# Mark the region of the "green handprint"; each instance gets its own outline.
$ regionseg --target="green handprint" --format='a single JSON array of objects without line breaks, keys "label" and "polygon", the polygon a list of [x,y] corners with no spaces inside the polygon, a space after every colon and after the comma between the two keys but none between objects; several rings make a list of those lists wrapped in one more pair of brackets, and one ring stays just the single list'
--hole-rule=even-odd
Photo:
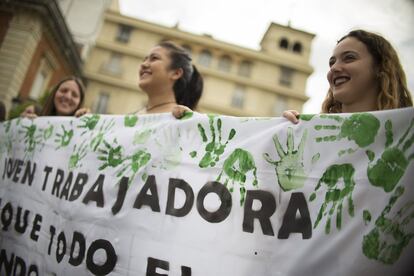
[{"label": "green handprint", "polygon": [[136,124],[138,120],[138,116],[134,115],[126,115],[124,118],[124,126],[127,127],[134,127]]},{"label": "green handprint", "polygon": [[48,127],[44,129],[43,130],[43,140],[46,141],[53,135],[54,126],[50,124],[49,127]]},{"label": "green handprint", "polygon": [[155,138],[155,142],[158,147],[162,153],[162,159],[159,165],[157,165],[160,169],[171,170],[180,165],[182,157],[182,148],[179,143],[181,134],[180,133],[180,129],[171,127],[165,129],[162,133],[161,137]]},{"label": "green handprint", "polygon": [[[209,124],[211,135],[211,141],[205,145],[205,153],[199,163],[199,167],[204,168],[209,167],[213,167],[218,162],[220,157],[223,153],[229,141],[235,136],[236,132],[234,129],[231,129],[228,138],[226,142],[222,143],[222,132],[221,128],[222,126],[222,122],[220,118],[217,118],[216,122],[216,126],[217,130],[215,129],[214,122],[216,115],[208,115],[209,120]],[[205,130],[199,122],[198,127],[199,131],[202,138],[203,143],[209,142],[206,135]],[[194,157],[196,156],[195,152],[191,152],[190,156]],[[216,141],[216,131],[218,134],[218,138]]]},{"label": "green handprint", "polygon": [[413,132],[408,140],[407,137],[414,124],[414,117],[405,132],[396,145],[390,146],[393,142],[392,122],[388,119],[385,124],[386,134],[386,140],[385,149],[380,158],[373,164],[375,157],[375,153],[369,150],[366,151],[368,157],[370,162],[367,169],[368,179],[372,185],[383,188],[385,192],[389,192],[393,190],[405,172],[405,171],[412,159],[414,159],[414,152],[406,158],[405,154],[410,148],[414,141],[414,134]]},{"label": "green handprint", "polygon": [[14,136],[13,134],[5,130],[7,130],[7,126],[4,126],[5,133],[4,131],[3,134],[5,134],[1,137],[0,138],[0,159],[1,159],[4,153],[10,154],[12,150],[13,146],[13,142],[15,141]]},{"label": "green handprint", "polygon": [[368,234],[363,237],[362,250],[365,256],[371,259],[377,260],[385,264],[393,265],[398,260],[402,252],[414,236],[414,232],[409,232],[407,226],[414,218],[414,201],[410,201],[406,203],[396,212],[394,216],[389,216],[391,209],[398,199],[404,192],[404,187],[400,186],[396,188],[387,205],[375,222],[375,227]]},{"label": "green handprint", "polygon": [[[325,136],[316,138],[316,142],[328,142],[337,141],[346,138],[350,141],[353,141],[361,148],[365,147],[373,143],[377,134],[380,124],[379,120],[373,115],[369,113],[353,113],[350,117],[346,118],[336,115],[320,115],[320,118],[328,119],[332,119],[340,123],[340,125],[316,125],[315,128],[317,131],[324,130],[340,130],[339,134],[335,135]],[[339,155],[356,151],[356,149],[348,149],[339,151]]]},{"label": "green handprint", "polygon": [[78,128],[81,128],[86,129],[80,134],[83,135],[86,133],[86,132],[94,130],[100,119],[100,115],[98,114],[93,114],[91,115],[86,115],[81,117],[80,120],[81,120],[83,124],[79,125],[78,124]]},{"label": "green handprint", "polygon": [[[141,150],[138,150],[132,155],[125,158],[125,162],[118,171],[117,173],[117,177],[122,177],[126,175],[130,172],[133,174],[129,176],[129,179],[128,184],[131,184],[136,175],[142,167],[146,166],[148,162],[149,162],[151,158],[151,154],[145,151],[145,150],[139,149]],[[146,179],[147,174],[145,172],[142,177],[143,181],[147,180]]]},{"label": "green handprint", "polygon": [[97,151],[101,154],[100,155],[97,160],[103,161],[103,165],[99,166],[99,170],[102,170],[109,166],[110,167],[116,167],[121,164],[124,160],[123,155],[123,149],[121,145],[118,145],[116,138],[113,141],[113,146],[106,141],[105,140],[103,141],[104,145]]},{"label": "green handprint", "polygon": [[[229,156],[224,162],[223,169],[219,175],[216,181],[220,182],[223,172],[227,176],[223,184],[228,188],[230,192],[233,192],[234,187],[234,183],[238,183],[240,186],[240,203],[241,207],[244,204],[246,191],[245,186],[246,176],[251,170],[254,178],[252,182],[253,186],[257,187],[258,183],[257,176],[257,168],[256,168],[253,156],[247,151],[239,148],[236,148]],[[230,181],[231,186],[229,187],[227,186]]]},{"label": "green handprint", "polygon": [[42,136],[42,134],[38,131],[37,130],[37,126],[33,123],[29,126],[22,126],[23,130],[18,132],[24,134],[23,140],[25,144],[25,154],[32,154],[34,151],[37,145],[41,142]]},{"label": "green handprint", "polygon": [[41,136],[41,137],[40,146],[41,144],[39,151],[43,150],[43,149],[45,145],[47,140],[52,137],[54,128],[54,126],[48,122],[49,126],[45,128],[41,128],[40,127],[39,132]]},{"label": "green handprint", "polygon": [[157,130],[163,123],[159,121],[159,118],[155,115],[147,115],[145,116],[140,118],[139,122],[139,126],[140,126],[139,130],[135,132],[133,139],[133,145],[139,145],[146,144],[148,140],[151,136],[152,134],[156,133]]},{"label": "green handprint", "polygon": [[11,125],[12,127],[13,122],[15,122],[15,126],[19,126],[22,120],[21,116],[20,118],[19,116],[18,118],[11,120],[6,121],[4,124],[5,128],[5,132],[8,133],[11,129]]},{"label": "green handprint", "polygon": [[275,147],[280,159],[279,161],[275,161],[271,159],[268,153],[264,153],[263,155],[266,161],[271,164],[275,166],[277,176],[278,180],[280,186],[283,191],[288,191],[296,189],[303,187],[306,177],[304,169],[303,160],[303,156],[304,148],[307,136],[307,130],[305,130],[302,137],[297,150],[294,150],[294,146],[293,129],[289,126],[287,133],[287,151],[285,152],[280,143],[277,135],[273,135],[273,139]]},{"label": "green handprint", "polygon": [[75,168],[81,167],[80,162],[86,155],[87,153],[87,140],[84,140],[77,149],[77,147],[76,143],[73,149],[73,152],[69,159],[69,169],[71,170]]},{"label": "green handprint", "polygon": [[153,133],[156,131],[150,128],[145,128],[143,129],[138,131],[134,134],[133,141],[133,145],[141,144],[145,144]]},{"label": "green handprint", "polygon": [[90,144],[90,148],[94,151],[96,151],[101,144],[103,140],[105,134],[106,134],[112,129],[115,124],[114,119],[112,119],[108,121],[106,120],[104,120],[97,133],[93,135]]},{"label": "green handprint", "polygon": [[5,125],[5,131],[6,133],[9,132],[10,128],[11,128],[12,120],[9,120],[4,123]]},{"label": "green handprint", "polygon": [[56,136],[55,142],[58,143],[57,150],[63,147],[67,147],[69,144],[74,134],[74,133],[73,129],[68,130],[67,131],[63,125],[61,125],[62,131],[62,133],[57,133]]},{"label": "green handprint", "polygon": [[301,120],[305,121],[309,121],[313,119],[316,115],[317,114],[301,114],[297,117]]},{"label": "green handprint", "polygon": [[[310,196],[310,201],[316,200],[316,191],[321,187],[321,183],[327,186],[327,190],[325,194],[325,200],[320,207],[316,222],[314,226],[315,229],[323,217],[327,216],[327,221],[325,227],[325,233],[328,234],[330,233],[331,218],[336,210],[336,226],[339,231],[342,225],[342,210],[343,202],[347,197],[348,205],[348,212],[350,216],[354,217],[354,207],[352,195],[355,186],[354,175],[355,170],[352,164],[345,163],[347,164],[336,164],[331,166],[326,170],[316,186],[314,191]],[[339,186],[342,181],[339,180],[343,179],[343,186],[342,190]],[[328,204],[331,204],[331,208],[327,211]]]}]

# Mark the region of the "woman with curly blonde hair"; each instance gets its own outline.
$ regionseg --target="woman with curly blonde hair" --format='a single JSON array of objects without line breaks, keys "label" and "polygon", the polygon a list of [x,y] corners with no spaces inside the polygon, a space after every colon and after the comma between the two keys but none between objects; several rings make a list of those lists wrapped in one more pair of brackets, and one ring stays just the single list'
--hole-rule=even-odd
[{"label": "woman with curly blonde hair", "polygon": [[[322,105],[322,113],[341,113],[364,112],[408,107],[413,105],[410,93],[407,87],[407,83],[405,74],[395,50],[389,42],[381,36],[373,33],[362,30],[353,30],[339,40],[329,61],[330,70],[328,72],[327,77],[330,87],[326,97]],[[284,111],[283,116],[295,123],[299,122],[296,117],[300,114],[294,110]]]}]

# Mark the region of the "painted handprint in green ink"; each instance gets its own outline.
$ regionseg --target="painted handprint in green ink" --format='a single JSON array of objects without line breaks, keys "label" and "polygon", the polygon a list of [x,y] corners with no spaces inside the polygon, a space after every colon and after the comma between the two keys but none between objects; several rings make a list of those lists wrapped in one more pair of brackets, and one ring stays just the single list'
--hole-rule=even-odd
[{"label": "painted handprint in green ink", "polygon": [[86,115],[81,117],[80,119],[82,122],[82,124],[77,126],[77,127],[85,130],[81,133],[81,136],[88,132],[93,131],[97,125],[100,119],[100,115],[98,114],[93,114],[91,115]]},{"label": "painted handprint in green ink", "polygon": [[5,131],[7,134],[10,130],[12,124],[12,120],[9,120],[4,123],[5,125]]},{"label": "painted handprint in green ink", "polygon": [[104,135],[108,133],[113,128],[115,124],[114,119],[110,119],[112,120],[103,120],[103,121],[99,129],[96,133],[94,133],[92,137],[89,145],[92,150],[93,151],[97,151],[104,139]]},{"label": "painted handprint in green ink", "polygon": [[[375,153],[369,150],[366,151],[368,157],[370,162],[367,169],[368,179],[372,185],[383,188],[385,192],[389,192],[393,190],[400,180],[412,159],[414,159],[414,155],[413,151],[407,158],[406,155],[414,142],[414,133],[410,132],[414,125],[414,117],[405,132],[396,145],[393,145],[393,139],[392,122],[388,119],[385,124],[386,134],[386,140],[385,149],[380,158],[374,162],[375,157]],[[408,139],[409,133],[410,137]]]},{"label": "painted handprint in green ink", "polygon": [[[327,168],[322,177],[319,181],[314,191],[310,196],[309,200],[312,201],[316,199],[316,192],[322,185],[322,184],[326,186],[325,200],[321,205],[314,227],[315,229],[325,215],[327,219],[325,226],[325,233],[329,235],[331,227],[331,220],[336,210],[336,226],[339,231],[342,225],[342,211],[344,200],[346,199],[348,203],[348,213],[352,218],[354,215],[354,205],[352,197],[352,193],[355,187],[354,174],[355,170],[352,164],[347,163],[343,164],[335,164]],[[327,209],[330,204],[331,206],[328,211]]]},{"label": "painted handprint in green ink", "polygon": [[253,178],[252,184],[254,187],[258,187],[257,172],[257,168],[256,168],[253,156],[247,151],[239,148],[236,148],[229,156],[224,162],[223,169],[219,175],[217,179],[219,183],[223,175],[224,181],[224,185],[228,188],[230,192],[233,192],[234,184],[239,184],[240,198],[240,203],[241,207],[244,204],[246,192],[245,184],[247,176],[246,175],[250,172],[252,172]]},{"label": "painted handprint in green ink", "polygon": [[306,179],[306,175],[304,169],[303,158],[304,148],[307,136],[307,130],[305,130],[302,137],[297,150],[294,150],[294,142],[293,129],[289,126],[287,133],[287,151],[285,152],[281,144],[277,135],[273,135],[273,140],[275,147],[280,159],[279,161],[272,160],[268,153],[264,153],[263,156],[267,162],[275,166],[276,173],[278,180],[280,186],[283,191],[288,191],[297,189],[303,187]]},{"label": "painted handprint in green ink", "polygon": [[[10,130],[13,129],[12,126],[14,122],[15,127],[19,126],[22,121],[22,117],[19,117],[12,120],[9,120],[4,123],[5,125],[5,132],[8,133],[9,133]],[[26,121],[28,120],[26,119],[25,119]],[[33,123],[33,122],[34,121],[30,122]],[[13,128],[15,129],[17,128]]]},{"label": "painted handprint in green ink", "polygon": [[134,127],[138,121],[138,116],[136,115],[126,115],[124,118],[124,126],[127,127]]},{"label": "painted handprint in green ink", "polygon": [[0,159],[4,153],[10,154],[13,148],[13,145],[16,140],[15,137],[15,133],[11,132],[10,133],[11,121],[6,121],[8,122],[3,123],[3,135],[4,136],[0,137]]},{"label": "painted handprint in green ink", "polygon": [[41,137],[40,148],[37,150],[39,151],[43,150],[44,147],[47,141],[48,140],[53,136],[54,126],[48,122],[48,126],[44,128],[40,128],[39,131],[40,135],[41,133]]},{"label": "painted handprint in green ink", "polygon": [[[339,130],[339,133],[336,135],[322,136],[316,138],[316,142],[331,142],[340,140],[346,138],[350,141],[353,141],[361,148],[365,147],[373,143],[378,132],[380,125],[380,121],[373,115],[369,113],[353,113],[349,118],[344,118],[338,115],[326,115],[324,114],[320,115],[320,118],[327,119],[331,119],[336,121],[340,124],[322,125],[317,125],[314,127],[317,131],[326,130]],[[357,149],[348,148],[350,149],[342,150],[338,153],[340,156],[347,153],[351,153],[357,150]]]},{"label": "painted handprint in green ink", "polygon": [[180,165],[182,158],[182,148],[179,143],[181,134],[180,133],[180,128],[170,127],[164,130],[160,136],[154,139],[157,146],[162,153],[162,158],[161,163],[156,165],[161,169],[167,170],[171,170]]},{"label": "painted handprint in green ink", "polygon": [[25,155],[30,155],[34,153],[36,146],[40,143],[42,139],[42,135],[35,124],[33,122],[31,125],[27,126],[22,126],[23,130],[18,131],[20,134],[24,134],[23,140],[25,145]]},{"label": "painted handprint in green ink", "polygon": [[41,131],[43,131],[43,140],[46,141],[50,138],[51,138],[53,134],[54,126],[51,124],[49,124],[49,126]]},{"label": "painted handprint in green ink", "polygon": [[141,144],[145,144],[153,133],[155,132],[155,130],[151,128],[143,128],[135,133],[133,139],[133,145]]},{"label": "painted handprint in green ink", "polygon": [[84,140],[79,146],[75,144],[71,155],[69,159],[69,169],[71,170],[82,166],[80,163],[80,162],[87,154],[87,149],[88,145],[87,144],[87,140]]},{"label": "painted handprint in green ink", "polygon": [[62,131],[61,133],[58,133],[57,132],[55,141],[58,145],[56,149],[58,149],[57,150],[61,148],[66,147],[68,146],[74,134],[74,133],[73,129],[67,130],[66,129],[63,125],[61,125]]},{"label": "painted handprint in green ink", "polygon": [[305,121],[309,121],[313,119],[316,115],[317,114],[301,114],[297,117],[301,120]]},{"label": "painted handprint in green ink", "polygon": [[368,234],[363,237],[362,250],[365,256],[371,259],[377,260],[382,263],[389,265],[394,264],[399,258],[404,249],[409,243],[414,236],[414,232],[408,229],[408,225],[414,218],[414,201],[406,202],[394,215],[390,215],[390,212],[398,199],[404,192],[404,187],[400,186],[395,189],[395,190],[388,203],[380,215],[375,222],[375,226]]},{"label": "painted handprint in green ink", "polygon": [[146,144],[150,137],[154,134],[155,134],[160,125],[159,118],[155,115],[147,115],[145,116],[140,118],[139,123],[139,129],[134,133],[133,140],[133,145],[141,145]]},{"label": "painted handprint in green ink", "polygon": [[115,138],[112,143],[112,145],[106,141],[104,139],[103,144],[97,151],[101,154],[98,156],[98,160],[102,161],[103,163],[99,168],[99,170],[103,170],[107,167],[114,167],[114,168],[121,164],[124,160],[123,153],[123,148],[122,146],[118,144],[117,139]]},{"label": "painted handprint in green ink", "polygon": [[3,153],[10,154],[13,149],[13,145],[17,143],[15,141],[24,142],[25,150],[25,154],[24,158],[31,157],[34,153],[37,144],[41,143],[41,134],[38,130],[36,125],[32,126],[34,121],[30,120],[25,120],[30,122],[30,125],[25,126],[20,124],[22,120],[21,118],[11,120],[7,121],[0,125],[0,131],[1,129],[3,134],[0,138],[0,159]]},{"label": "painted handprint in green ink", "polygon": [[[140,170],[140,169],[145,167],[150,160],[151,158],[151,154],[147,152],[147,151],[143,149],[139,149],[133,154],[132,155],[125,158],[125,162],[118,171],[117,173],[117,177],[121,177],[128,176],[129,178],[128,184],[131,184],[134,179],[136,175]],[[147,173],[143,173],[142,178],[143,181],[145,181],[147,177]]]},{"label": "painted handprint in green ink", "polygon": [[[204,168],[210,167],[214,167],[219,160],[220,156],[223,154],[226,147],[229,141],[233,139],[236,133],[236,131],[232,128],[229,133],[227,140],[224,142],[222,142],[222,122],[220,118],[218,118],[215,120],[217,116],[215,115],[208,115],[209,121],[209,126],[211,134],[210,142],[206,134],[204,127],[199,123],[198,125],[198,129],[202,139],[203,143],[207,143],[205,146],[205,153],[199,163],[199,167]],[[195,155],[192,151],[189,156],[196,157],[196,153]],[[214,126],[214,122],[216,123]]]}]

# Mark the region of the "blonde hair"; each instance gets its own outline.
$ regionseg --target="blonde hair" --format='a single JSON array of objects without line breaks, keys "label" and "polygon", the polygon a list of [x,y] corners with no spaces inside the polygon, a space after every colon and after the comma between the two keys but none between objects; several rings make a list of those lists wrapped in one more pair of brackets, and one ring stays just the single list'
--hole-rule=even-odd
[{"label": "blonde hair", "polygon": [[[413,106],[411,96],[407,86],[406,76],[398,57],[397,53],[390,43],[386,39],[379,35],[362,30],[354,30],[349,33],[340,39],[338,43],[346,38],[351,37],[355,38],[364,44],[373,58],[375,67],[377,74],[377,78],[379,85],[379,92],[377,98],[377,110],[393,109],[398,108]],[[322,105],[322,113],[338,113],[342,112],[342,104],[334,99],[332,90],[329,88],[327,95]]]}]

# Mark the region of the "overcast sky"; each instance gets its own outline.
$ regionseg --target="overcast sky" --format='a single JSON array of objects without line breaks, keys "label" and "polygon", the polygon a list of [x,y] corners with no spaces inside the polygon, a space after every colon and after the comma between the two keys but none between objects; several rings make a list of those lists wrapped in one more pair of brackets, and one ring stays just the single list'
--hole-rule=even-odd
[{"label": "overcast sky", "polygon": [[328,88],[326,73],[328,69],[328,61],[337,40],[351,30],[357,28],[361,28],[379,33],[388,39],[397,50],[407,75],[410,91],[414,92],[414,0],[278,0],[119,0],[121,12],[125,15],[138,18],[170,27],[179,22],[179,29],[197,34],[211,34],[215,39],[258,50],[260,41],[264,33],[271,22],[287,25],[289,19],[292,27],[316,34],[311,50],[311,58],[310,62],[314,69],[314,73],[308,78],[306,93],[311,99],[304,106],[304,113],[318,113],[323,99]]}]

